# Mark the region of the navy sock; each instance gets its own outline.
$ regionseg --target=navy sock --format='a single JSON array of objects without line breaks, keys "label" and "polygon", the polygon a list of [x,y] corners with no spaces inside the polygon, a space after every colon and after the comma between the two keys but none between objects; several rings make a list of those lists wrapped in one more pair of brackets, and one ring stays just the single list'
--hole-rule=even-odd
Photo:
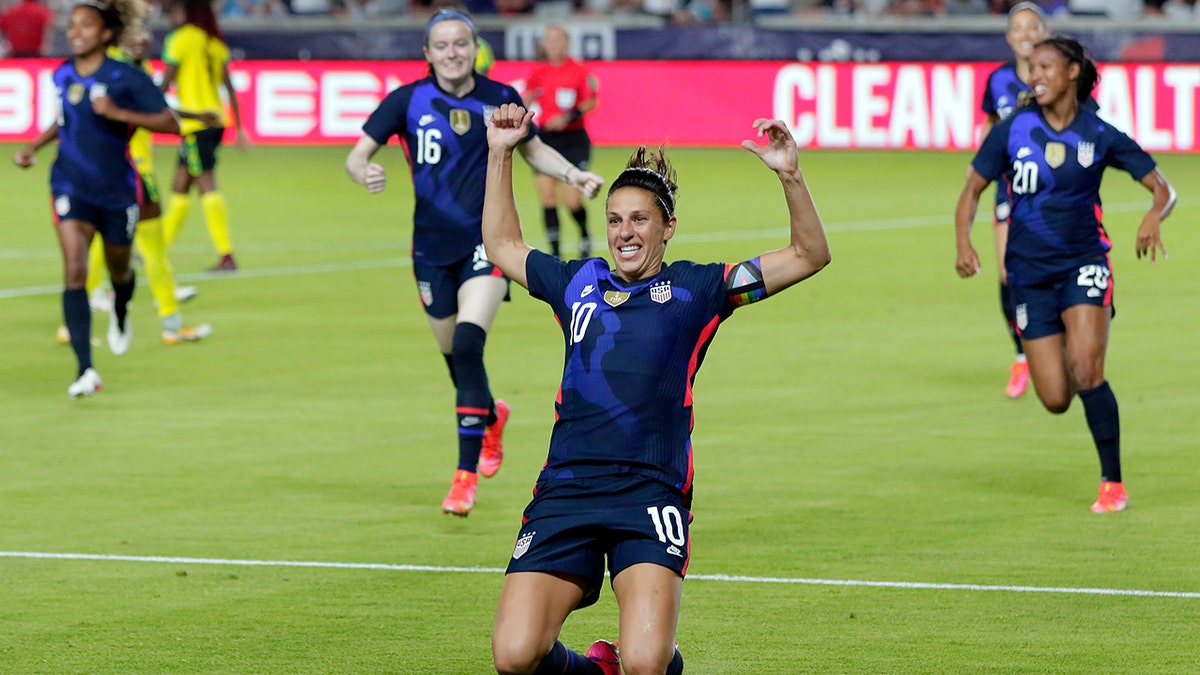
[{"label": "navy sock", "polygon": [[533,675],[603,675],[603,672],[598,665],[579,654],[567,648],[560,642],[556,641],[550,652],[543,658]]},{"label": "navy sock", "polygon": [[1016,326],[1016,312],[1010,287],[1004,283],[999,284],[999,290],[1002,310],[1004,314],[1010,336],[1014,343],[1017,355],[1023,354],[1023,347]]},{"label": "navy sock", "polygon": [[585,208],[581,206],[579,209],[571,211],[571,215],[578,225],[580,233],[582,237],[588,237],[587,212]]},{"label": "navy sock", "polygon": [[458,323],[455,328],[453,339],[453,359],[456,382],[456,407],[459,442],[459,469],[476,472],[486,426],[493,404],[483,359],[486,331],[480,326],[469,323]]},{"label": "navy sock", "polygon": [[128,305],[133,296],[136,280],[136,272],[131,268],[128,281],[119,283],[114,280],[112,284],[114,293],[113,311],[117,319],[119,328],[124,332],[127,315]]},{"label": "navy sock", "polygon": [[543,209],[546,232],[547,239],[551,249],[551,253],[556,256],[560,256],[560,225],[557,208],[555,207],[544,207]]},{"label": "navy sock", "polygon": [[86,289],[81,288],[64,290],[62,296],[62,304],[65,323],[70,335],[70,344],[77,358],[78,368],[77,377],[82,375],[85,370],[93,366],[90,341],[91,333],[91,312]]},{"label": "navy sock", "polygon": [[453,384],[457,387],[457,379],[454,370],[454,363],[452,354],[443,354],[451,379]]},{"label": "navy sock", "polygon": [[1096,446],[1100,461],[1103,481],[1122,482],[1120,458],[1120,433],[1118,403],[1107,380],[1092,389],[1078,392],[1085,409],[1085,416]]},{"label": "navy sock", "polygon": [[666,675],[681,675],[683,672],[684,661],[680,653],[676,648],[672,661],[668,665],[666,671]]}]

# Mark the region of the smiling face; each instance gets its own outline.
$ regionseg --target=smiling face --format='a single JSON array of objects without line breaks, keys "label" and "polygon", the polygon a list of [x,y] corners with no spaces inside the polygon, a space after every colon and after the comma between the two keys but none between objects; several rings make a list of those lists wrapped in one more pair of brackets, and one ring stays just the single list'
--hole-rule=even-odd
[{"label": "smiling face", "polygon": [[1040,16],[1035,11],[1026,9],[1017,12],[1010,18],[1006,35],[1006,39],[1016,58],[1020,60],[1026,60],[1030,58],[1035,44],[1049,36],[1047,29]]},{"label": "smiling face", "polygon": [[1053,107],[1064,100],[1074,101],[1076,97],[1076,88],[1081,65],[1068,63],[1067,58],[1051,45],[1043,44],[1035,49],[1030,60],[1030,85],[1037,103],[1044,108]]},{"label": "smiling face", "polygon": [[667,242],[674,234],[676,222],[674,215],[664,220],[664,213],[654,193],[642,188],[629,186],[619,188],[610,194],[606,203],[608,245],[618,276],[627,281],[635,281],[651,277],[657,273],[661,267]]},{"label": "smiling face", "polygon": [[477,48],[474,34],[468,24],[462,21],[450,19],[437,22],[429,30],[424,51],[425,56],[440,84],[446,89],[453,89],[467,81],[472,77]]},{"label": "smiling face", "polygon": [[112,37],[112,31],[104,26],[104,21],[98,9],[85,5],[78,5],[72,11],[69,18],[67,30],[67,37],[73,56],[82,57],[93,55],[104,50],[108,42]]}]

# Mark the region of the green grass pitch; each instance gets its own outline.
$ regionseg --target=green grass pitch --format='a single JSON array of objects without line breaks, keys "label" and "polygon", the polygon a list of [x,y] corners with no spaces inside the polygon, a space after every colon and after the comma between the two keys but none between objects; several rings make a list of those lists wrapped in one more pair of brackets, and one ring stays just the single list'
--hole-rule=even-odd
[{"label": "green grass pitch", "polygon": [[[0,290],[0,673],[388,673],[456,675],[491,672],[489,638],[504,567],[546,448],[561,361],[560,335],[548,309],[516,286],[487,343],[492,390],[513,405],[503,470],[481,485],[476,511],[464,521],[438,511],[456,461],[452,388],[420,310],[408,263],[412,187],[399,150],[385,151],[391,187],[373,197],[343,176],[344,148],[261,148],[223,151],[220,175],[242,273],[220,277],[199,272],[215,261],[197,205],[172,255],[178,276],[201,289],[184,314],[215,326],[209,341],[176,347],[162,345],[147,287],[134,298],[134,347],[122,358],[95,351],[105,390],[91,400],[67,399],[74,360],[53,338],[60,316],[61,261],[49,222],[48,149],[31,171],[3,168]],[[1012,352],[998,307],[989,218],[981,211],[974,234],[985,272],[966,282],[955,277],[952,216],[968,155],[918,152],[802,152],[801,162],[829,231],[834,263],[821,274],[775,299],[739,311],[720,331],[696,386],[696,494],[692,560],[678,635],[689,674],[1196,673],[1200,616],[1200,457],[1198,453],[1200,252],[1200,165],[1195,156],[1162,155],[1161,168],[1180,191],[1180,205],[1163,227],[1170,258],[1152,266],[1133,255],[1134,233],[1151,197],[1123,173],[1109,172],[1104,192],[1118,290],[1107,372],[1120,402],[1129,511],[1112,517],[1090,514],[1099,467],[1079,404],[1058,418],[1043,411],[1032,393],[1015,402],[1003,397]],[[667,257],[735,262],[786,243],[786,213],[778,182],[749,152],[673,149],[680,177],[679,228]],[[572,615],[561,638],[576,649],[616,633],[616,603],[607,587],[599,605]],[[545,240],[528,170],[516,176],[526,235],[535,246]],[[600,149],[594,168],[612,178],[629,150]],[[594,232],[603,234],[603,203],[588,206]],[[161,180],[173,169],[169,148],[158,149]],[[90,554],[100,559],[29,557],[26,553]],[[285,566],[283,561],[361,566]]]}]

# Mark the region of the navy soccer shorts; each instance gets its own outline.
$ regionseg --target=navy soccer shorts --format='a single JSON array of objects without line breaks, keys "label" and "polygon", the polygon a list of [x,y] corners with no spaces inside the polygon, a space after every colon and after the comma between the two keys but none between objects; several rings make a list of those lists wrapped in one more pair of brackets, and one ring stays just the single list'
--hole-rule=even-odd
[{"label": "navy soccer shorts", "polygon": [[210,171],[215,168],[217,148],[221,145],[224,132],[224,128],[205,128],[182,137],[179,147],[179,160],[180,164],[187,167],[190,175],[194,177],[199,175],[204,171]]},{"label": "navy soccer shorts", "polygon": [[[435,319],[442,319],[456,314],[458,310],[458,290],[468,280],[476,277],[487,276],[503,277],[503,273],[488,260],[480,243],[471,257],[443,266],[430,265],[413,262],[413,271],[417,282],[420,299],[427,315]],[[505,301],[510,300],[510,295],[506,293]]]},{"label": "navy soccer shorts", "polygon": [[1012,286],[1011,290],[1016,312],[1016,327],[1022,339],[1031,340],[1064,332],[1065,328],[1060,316],[1068,307],[1083,304],[1112,308],[1114,286],[1113,279],[1107,259],[1092,263],[1082,265],[1052,281],[1033,286]]},{"label": "navy soccer shorts", "polygon": [[559,152],[565,158],[581,170],[588,170],[591,151],[591,144],[590,137],[584,129],[559,132],[550,132],[542,131],[539,135],[545,143]]},{"label": "navy soccer shorts", "polygon": [[64,220],[75,220],[91,224],[106,244],[118,246],[131,246],[140,214],[138,204],[124,206],[100,206],[68,194],[54,194],[53,205],[57,222]]},{"label": "navy soccer shorts", "polygon": [[669,568],[682,577],[686,572],[690,554],[689,527],[691,513],[684,507],[682,494],[651,478],[627,475],[539,483],[535,497],[524,512],[524,521],[506,572],[541,572],[570,575],[583,579],[587,588],[579,607],[586,607],[596,602],[602,587],[606,560],[609,573],[613,579],[633,564],[650,563]]}]

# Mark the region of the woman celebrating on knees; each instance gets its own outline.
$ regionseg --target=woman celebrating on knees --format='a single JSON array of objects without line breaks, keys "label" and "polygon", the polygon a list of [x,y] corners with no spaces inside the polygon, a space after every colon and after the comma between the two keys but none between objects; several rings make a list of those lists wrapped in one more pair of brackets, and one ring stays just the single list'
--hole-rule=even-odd
[{"label": "woman celebrating on knees", "polygon": [[[565,262],[528,246],[523,238],[512,189],[512,151],[528,135],[533,114],[516,105],[504,105],[493,116],[488,129],[489,152],[482,235],[491,260],[512,279],[551,306],[563,332],[567,352],[547,461],[538,479],[533,500],[526,509],[502,590],[492,641],[494,664],[499,673],[679,674],[684,663],[674,644],[684,576],[690,555],[689,530],[692,489],[692,383],[717,329],[738,307],[772,296],[820,271],[831,259],[822,224],[798,165],[796,144],[783,121],[759,119],[752,126],[768,143],[743,142],[781,181],[790,216],[789,245],[737,264],[664,263],[667,244],[676,232],[676,175],[665,155],[640,148],[610,187],[606,203],[608,249],[616,269],[600,258]],[[582,657],[556,640],[568,614],[597,600],[607,564],[619,608],[620,654],[609,641],[597,641]]]},{"label": "woman celebrating on knees", "polygon": [[[374,194],[386,188],[386,170],[370,160],[393,135],[400,137],[407,148],[416,201],[413,228],[413,270],[426,315],[455,385],[459,464],[442,507],[444,513],[466,517],[474,506],[479,475],[494,476],[503,458],[502,432],[510,411],[506,403],[492,398],[483,359],[486,337],[500,304],[508,296],[508,281],[485,253],[480,232],[487,153],[485,118],[495,107],[521,99],[514,89],[475,73],[476,37],[473,21],[460,11],[440,10],[426,23],[424,48],[431,75],[389,93],[363,126],[364,133],[348,156],[345,166],[348,176]],[[577,168],[534,135],[519,147],[524,157],[535,170],[560,179],[592,198],[603,182],[599,176]]]},{"label": "woman celebrating on knees", "polygon": [[1128,502],[1121,473],[1118,404],[1103,371],[1113,307],[1113,280],[1109,259],[1111,244],[1101,222],[1099,190],[1103,171],[1110,166],[1126,171],[1153,193],[1153,203],[1137,230],[1136,253],[1139,258],[1165,252],[1160,235],[1160,223],[1174,206],[1175,193],[1147,153],[1085,106],[1099,77],[1095,65],[1077,41],[1062,36],[1040,41],[1031,56],[1030,84],[1034,103],[1020,108],[991,131],[974,159],[956,209],[957,272],[964,279],[980,271],[979,259],[970,241],[970,230],[981,193],[990,182],[1004,178],[1011,187],[1012,206],[1005,262],[1015,305],[1017,326],[1028,360],[1035,389],[1044,406],[1054,414],[1064,413],[1078,393],[1102,464],[1099,496],[1090,509],[1096,513],[1122,511]]},{"label": "woman celebrating on knees", "polygon": [[85,288],[88,265],[88,249],[96,233],[105,241],[105,255],[114,291],[114,304],[108,331],[108,344],[115,355],[127,351],[133,331],[126,312],[136,284],[130,262],[131,246],[139,216],[137,171],[129,159],[129,138],[137,126],[161,133],[179,133],[178,122],[150,77],[136,67],[106,57],[107,47],[120,41],[125,31],[142,31],[147,6],[139,0],[88,0],[75,5],[68,20],[67,37],[74,56],[56,70],[52,77],[61,98],[58,124],[47,129],[38,139],[17,153],[14,162],[23,167],[31,166],[36,151],[57,137],[60,151],[50,172],[57,231],[64,260],[63,312],[78,365],[76,379],[67,390],[72,398],[92,395],[101,388],[101,378],[93,367],[90,341],[91,313]]}]

